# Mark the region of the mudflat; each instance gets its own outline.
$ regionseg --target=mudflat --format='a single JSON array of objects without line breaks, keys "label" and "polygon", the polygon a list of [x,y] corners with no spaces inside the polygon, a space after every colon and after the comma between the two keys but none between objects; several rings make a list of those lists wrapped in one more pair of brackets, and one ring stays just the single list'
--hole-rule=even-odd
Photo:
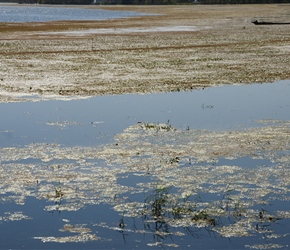
[{"label": "mudflat", "polygon": [[[82,247],[109,248],[124,247],[128,248],[169,247],[189,248],[191,243],[204,249],[221,248],[229,244],[232,249],[286,249],[289,244],[290,143],[289,98],[289,67],[290,37],[288,25],[254,25],[251,21],[278,22],[289,22],[290,5],[214,5],[146,6],[82,6],[77,8],[100,8],[110,10],[137,11],[151,15],[102,21],[62,21],[35,23],[0,23],[0,99],[1,107],[0,146],[1,202],[3,206],[0,221],[4,225],[15,220],[13,236],[10,229],[0,231],[5,239],[0,245],[12,248],[43,248],[44,244],[82,243]],[[288,79],[272,84],[233,86],[214,93],[218,88],[166,95],[145,96],[131,99],[126,95],[65,102],[23,102],[50,99],[68,99],[104,95],[187,91],[225,84],[244,84],[272,82]],[[43,227],[48,221],[51,228]],[[16,242],[14,235],[21,236]],[[20,101],[24,103],[3,103]],[[62,211],[65,217],[58,216]]]},{"label": "mudflat", "polygon": [[179,91],[185,91],[223,84],[254,83],[272,82],[290,78],[289,62],[290,46],[289,25],[253,25],[252,20],[289,22],[290,4],[261,5],[186,5],[164,6],[84,6],[80,8],[98,8],[110,10],[136,11],[153,15],[100,21],[61,21],[37,23],[0,23],[0,102],[24,100],[63,98],[132,93],[149,93]]}]

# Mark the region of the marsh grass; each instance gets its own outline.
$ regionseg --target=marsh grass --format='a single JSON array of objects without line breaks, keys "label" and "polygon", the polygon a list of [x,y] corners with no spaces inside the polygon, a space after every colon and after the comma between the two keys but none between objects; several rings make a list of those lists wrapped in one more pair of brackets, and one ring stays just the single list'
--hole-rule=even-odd
[{"label": "marsh grass", "polygon": [[57,198],[61,198],[65,195],[64,194],[60,186],[58,187],[54,187],[55,189],[55,196],[53,197]]},{"label": "marsh grass", "polygon": [[147,130],[155,130],[156,132],[161,131],[173,131],[177,129],[175,128],[170,124],[169,125],[169,121],[165,124],[160,124],[150,123],[146,123],[146,122],[142,124],[142,128],[143,128]]},{"label": "marsh grass", "polygon": [[182,198],[174,193],[170,192],[171,187],[161,187],[153,190],[151,194],[144,200],[144,209],[143,214],[152,218],[156,221],[168,224],[167,226],[168,228],[174,224],[173,221],[178,224],[178,221],[182,222],[193,223],[197,225],[205,227],[210,226],[216,226],[218,220],[207,211],[207,208],[200,208],[200,198],[197,198],[196,201],[190,201],[191,197]]}]

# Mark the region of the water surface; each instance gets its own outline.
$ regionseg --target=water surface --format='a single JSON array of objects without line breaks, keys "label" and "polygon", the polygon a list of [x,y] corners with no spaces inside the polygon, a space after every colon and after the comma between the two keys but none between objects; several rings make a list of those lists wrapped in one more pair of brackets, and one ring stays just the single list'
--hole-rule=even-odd
[{"label": "water surface", "polygon": [[257,121],[270,119],[281,120],[288,120],[290,106],[288,89],[290,85],[289,80],[275,83],[213,87],[208,89],[184,92],[144,95],[132,95],[100,96],[82,100],[66,101],[53,101],[14,103],[0,104],[0,115],[5,118],[0,125],[0,146],[14,146],[40,142],[53,143],[58,143],[68,146],[77,145],[90,146],[112,141],[114,135],[121,132],[126,128],[138,122],[169,123],[178,128],[217,130],[230,130],[261,126]]},{"label": "water surface", "polygon": [[[0,203],[0,248],[27,249],[92,249],[133,248],[150,249],[161,248],[170,249],[181,248],[216,249],[287,248],[290,240],[289,192],[289,148],[290,142],[284,139],[283,130],[287,137],[290,115],[289,80],[274,83],[215,87],[196,91],[145,95],[123,95],[94,97],[82,100],[9,103],[0,103],[0,162],[1,166]],[[243,142],[237,152],[230,138],[244,131],[249,138],[237,137]],[[251,147],[252,151],[242,151],[242,147]],[[215,154],[225,148],[224,156]],[[279,141],[269,135],[274,131]],[[208,159],[205,154],[212,154]]]},{"label": "water surface", "polygon": [[135,16],[146,15],[145,13],[141,13],[125,11],[110,11],[98,9],[73,8],[65,7],[48,7],[32,6],[34,7],[26,6],[20,6],[16,5],[8,6],[0,5],[0,22],[46,22],[51,21],[70,20],[102,20],[116,18],[123,18]]}]

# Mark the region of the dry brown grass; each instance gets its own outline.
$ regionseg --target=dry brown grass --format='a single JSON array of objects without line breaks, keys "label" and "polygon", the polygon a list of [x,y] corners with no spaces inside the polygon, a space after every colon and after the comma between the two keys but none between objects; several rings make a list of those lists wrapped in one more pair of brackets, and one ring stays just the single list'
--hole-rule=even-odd
[{"label": "dry brown grass", "polygon": [[[43,96],[101,95],[106,94],[139,93],[145,93],[187,90],[221,84],[227,84],[261,82],[269,82],[290,78],[289,64],[290,42],[289,26],[285,25],[263,26],[255,26],[250,22],[254,20],[289,21],[290,5],[220,5],[212,6],[194,5],[184,6],[84,6],[83,8],[101,8],[109,10],[124,10],[146,12],[160,15],[150,16],[144,16],[125,19],[98,21],[86,21],[34,23],[14,23],[0,24],[0,64],[1,70],[0,79],[1,101],[15,100],[16,95],[37,93]],[[131,28],[144,28],[173,27],[176,26],[197,26],[197,31],[154,32],[150,31],[141,33],[131,32],[118,33],[71,35],[56,33],[47,34],[44,32],[75,30],[100,29],[114,29],[118,31]]]}]

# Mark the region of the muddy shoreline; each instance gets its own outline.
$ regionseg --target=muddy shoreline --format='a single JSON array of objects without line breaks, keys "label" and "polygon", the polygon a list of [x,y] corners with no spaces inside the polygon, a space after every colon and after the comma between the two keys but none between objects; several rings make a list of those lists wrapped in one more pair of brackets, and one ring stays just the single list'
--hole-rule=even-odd
[{"label": "muddy shoreline", "polygon": [[[83,6],[83,8],[100,8],[110,10],[138,11],[155,15],[102,21],[64,21],[40,23],[4,23],[0,24],[0,94],[0,102],[47,99],[69,98],[132,93],[150,93],[193,90],[223,84],[257,83],[272,82],[290,78],[290,70],[284,66],[289,64],[290,40],[288,26],[255,26],[250,22],[254,19],[274,21],[279,17],[279,21],[286,21],[290,10],[290,5],[224,5],[214,6],[192,5],[190,6]],[[189,30],[181,28],[190,26]],[[94,33],[86,32],[94,29]],[[101,34],[98,30],[106,31]]]}]

